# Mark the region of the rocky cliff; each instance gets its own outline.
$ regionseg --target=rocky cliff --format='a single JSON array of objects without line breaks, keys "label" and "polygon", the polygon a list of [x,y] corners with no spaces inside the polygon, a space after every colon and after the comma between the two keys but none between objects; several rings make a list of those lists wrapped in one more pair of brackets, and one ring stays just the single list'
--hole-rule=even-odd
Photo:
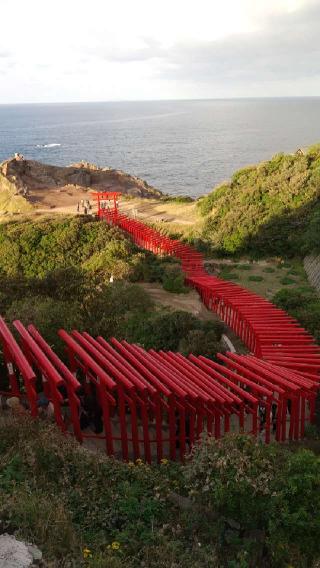
[{"label": "rocky cliff", "polygon": [[[50,208],[68,206],[82,198],[84,193],[101,190],[118,191],[131,196],[146,198],[158,198],[163,194],[143,180],[125,173],[121,171],[109,168],[100,168],[87,162],[83,162],[64,167],[45,164],[35,161],[24,159],[20,154],[0,164],[0,213],[25,211],[33,207],[46,207]],[[71,201],[67,196],[73,196]]]}]

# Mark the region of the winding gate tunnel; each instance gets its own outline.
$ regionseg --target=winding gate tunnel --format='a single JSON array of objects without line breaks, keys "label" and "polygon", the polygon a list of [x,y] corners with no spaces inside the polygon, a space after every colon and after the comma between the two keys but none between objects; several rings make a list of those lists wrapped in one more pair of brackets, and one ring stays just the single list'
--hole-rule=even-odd
[{"label": "winding gate tunnel", "polygon": [[[255,436],[262,435],[267,444],[273,438],[279,441],[303,438],[306,423],[315,420],[315,405],[320,379],[320,349],[313,337],[300,326],[298,322],[268,301],[236,284],[231,283],[206,273],[202,254],[178,240],[169,238],[140,222],[120,214],[117,207],[118,196],[112,195],[113,207],[100,207],[101,200],[109,200],[106,191],[98,202],[98,218],[125,231],[138,246],[160,255],[171,255],[180,259],[187,284],[197,290],[207,308],[215,312],[238,335],[251,351],[250,355],[217,354],[218,363],[206,357],[150,350],[115,339],[93,338],[87,333],[58,331],[60,338],[64,341],[69,359],[68,367],[63,363],[44,340],[34,326],[24,327],[20,321],[12,322],[20,337],[19,342],[15,340],[4,320],[0,317],[0,339],[10,387],[0,394],[26,398],[32,417],[38,414],[38,393],[40,388],[52,403],[56,422],[63,432],[74,435],[81,444],[87,438],[93,438],[103,445],[108,455],[115,455],[125,460],[142,458],[149,462],[166,458],[183,460],[203,432],[218,438],[231,431],[247,432]],[[81,429],[79,414],[82,391],[87,395],[94,393],[101,409],[103,428],[99,434]],[[262,410],[264,418],[262,430]]]}]

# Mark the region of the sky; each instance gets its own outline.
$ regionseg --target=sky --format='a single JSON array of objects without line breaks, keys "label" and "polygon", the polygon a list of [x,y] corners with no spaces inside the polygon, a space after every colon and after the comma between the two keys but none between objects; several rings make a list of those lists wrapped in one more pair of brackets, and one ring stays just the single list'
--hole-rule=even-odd
[{"label": "sky", "polygon": [[0,103],[19,103],[132,100],[184,99],[275,96],[320,96],[320,0],[51,0],[0,0],[1,33],[0,38]]}]

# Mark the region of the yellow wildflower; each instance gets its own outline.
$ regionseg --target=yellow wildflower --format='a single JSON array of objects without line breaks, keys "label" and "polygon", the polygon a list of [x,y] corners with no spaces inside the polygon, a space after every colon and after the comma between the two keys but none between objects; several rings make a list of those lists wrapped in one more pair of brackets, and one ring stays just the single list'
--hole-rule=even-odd
[{"label": "yellow wildflower", "polygon": [[129,467],[134,467],[135,464],[133,463],[135,462],[129,461],[128,464]]},{"label": "yellow wildflower", "polygon": [[111,548],[114,550],[119,550],[120,548],[120,543],[116,541],[114,541],[113,543],[112,541]]},{"label": "yellow wildflower", "polygon": [[169,460],[165,458],[164,458],[160,460],[160,463],[163,465],[167,465],[169,462]]},{"label": "yellow wildflower", "polygon": [[137,459],[136,460],[136,465],[143,465],[143,460],[139,458]]},{"label": "yellow wildflower", "polygon": [[88,558],[92,557],[92,554],[90,549],[86,547],[83,550],[83,556],[85,559]]}]

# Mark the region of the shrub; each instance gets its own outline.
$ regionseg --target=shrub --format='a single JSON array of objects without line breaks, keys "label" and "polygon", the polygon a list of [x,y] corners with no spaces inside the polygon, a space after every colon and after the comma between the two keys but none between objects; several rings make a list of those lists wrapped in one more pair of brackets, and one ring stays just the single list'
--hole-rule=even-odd
[{"label": "shrub", "polygon": [[[93,568],[134,568],[145,565],[151,568],[164,568],[168,566],[200,568],[213,566],[285,568],[289,565],[304,568],[314,565],[320,554],[319,523],[320,495],[319,491],[320,461],[316,454],[298,449],[293,453],[283,446],[257,444],[252,437],[236,435],[217,440],[204,438],[185,465],[170,462],[165,465],[126,464],[98,453],[88,452],[60,433],[54,425],[24,417],[0,416],[0,423],[0,506],[1,530],[38,545],[44,553],[44,562],[53,566],[87,566]],[[84,547],[90,552],[83,557]],[[178,506],[181,500],[187,507]]]},{"label": "shrub", "polygon": [[239,275],[236,273],[228,272],[224,271],[220,274],[221,278],[222,278],[226,280],[239,280]]},{"label": "shrub", "polygon": [[288,285],[295,284],[295,280],[286,276],[287,277],[284,277],[280,279],[280,283],[283,285]]},{"label": "shrub", "polygon": [[61,327],[70,332],[74,329],[82,330],[84,322],[81,306],[79,302],[60,301],[49,297],[39,296],[33,296],[28,298],[14,301],[6,312],[6,319],[10,322],[16,319],[20,320],[26,325],[33,323],[39,330],[49,344],[55,346],[60,356],[64,356],[63,342],[57,337],[57,332]]},{"label": "shrub", "polygon": [[293,558],[297,566],[311,566],[313,562],[320,555],[320,545],[318,537],[320,530],[320,518],[317,512],[320,506],[319,480],[320,476],[320,459],[311,452],[305,450],[298,453],[289,455],[273,485],[275,493],[273,500],[272,513],[268,524],[269,534],[269,546],[275,560],[279,565],[289,563]]},{"label": "shrub", "polygon": [[[181,351],[189,354],[192,350],[192,346],[201,354],[206,354],[215,355],[224,327],[220,322],[202,322],[188,312],[178,311],[169,312],[164,311],[146,314],[142,313],[131,316],[125,323],[123,329],[119,332],[119,336],[125,337],[129,342],[139,343],[147,349],[164,350]],[[202,332],[199,334],[191,333],[196,331]],[[201,342],[199,337],[200,335],[203,341],[201,348]]]},{"label": "shrub", "polygon": [[132,243],[124,235],[121,231],[106,224],[81,217],[76,218],[56,219],[48,219],[34,222],[28,221],[23,223],[15,222],[0,225],[0,273],[10,276],[20,275],[29,278],[44,278],[48,273],[72,267],[79,271],[82,267],[91,273],[97,273],[105,278],[109,278],[112,272],[118,279],[128,275],[131,270],[132,259],[138,252]]},{"label": "shrub", "polygon": [[190,289],[185,286],[184,283],[185,278],[183,272],[179,266],[169,266],[165,268],[165,272],[162,278],[163,288],[167,291],[175,293],[189,293]]},{"label": "shrub", "polygon": [[185,338],[181,339],[179,346],[179,351],[187,356],[191,353],[197,356],[202,355],[210,358],[215,357],[216,353],[222,351],[221,346],[218,340],[215,331],[207,332],[200,329],[191,330]]},{"label": "shrub", "polygon": [[145,316],[153,310],[153,303],[149,295],[140,287],[134,284],[130,284],[125,282],[115,282],[112,284],[102,286],[98,292],[94,291],[86,297],[83,306],[83,315],[85,328],[93,335],[101,335],[107,339],[111,336],[121,334],[126,325],[127,320],[134,314]]},{"label": "shrub", "polygon": [[320,338],[320,300],[315,291],[309,287],[305,286],[294,289],[282,289],[275,294],[273,301],[276,305],[285,310],[292,316],[296,318],[319,342]]},{"label": "shrub", "polygon": [[271,267],[265,267],[263,270],[264,273],[274,273],[275,271],[275,269]]},{"label": "shrub", "polygon": [[215,253],[233,255],[248,255],[258,257],[274,255],[288,258],[320,249],[320,207],[318,202],[320,174],[320,147],[315,147],[306,155],[290,155],[278,154],[269,161],[235,172],[230,182],[217,189],[198,201],[199,212],[206,217],[201,237],[210,244]]},{"label": "shrub", "polygon": [[[317,512],[320,505],[319,478],[320,474],[320,460],[313,452],[301,451],[296,453],[284,452],[278,447],[258,444],[252,439],[245,436],[230,436],[221,440],[205,439],[194,451],[192,460],[184,471],[187,486],[195,507],[195,516],[194,523],[200,522],[200,538],[205,542],[216,538],[224,549],[225,559],[232,558],[234,563],[229,565],[239,566],[234,559],[245,558],[248,566],[265,566],[284,567],[290,564],[303,567],[311,566],[320,553],[320,543],[317,537],[320,529],[320,518]],[[204,513],[209,523],[203,523]],[[213,526],[217,532],[213,537]]]},{"label": "shrub", "polygon": [[264,278],[262,276],[258,275],[249,275],[248,280],[251,281],[256,282],[260,282],[264,280]]},{"label": "shrub", "polygon": [[180,203],[190,203],[194,202],[194,199],[190,196],[171,196],[168,195],[161,197],[161,201],[167,202]]}]

